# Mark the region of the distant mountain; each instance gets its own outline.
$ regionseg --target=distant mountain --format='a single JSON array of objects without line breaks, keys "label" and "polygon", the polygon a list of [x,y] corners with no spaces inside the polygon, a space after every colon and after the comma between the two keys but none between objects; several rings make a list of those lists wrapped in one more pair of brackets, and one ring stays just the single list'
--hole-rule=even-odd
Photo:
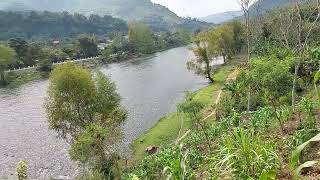
[{"label": "distant mountain", "polygon": [[218,24],[231,20],[235,18],[243,15],[243,12],[241,11],[229,11],[227,12],[219,13],[211,15],[201,18],[200,19],[206,22],[211,23]]},{"label": "distant mountain", "polygon": [[184,25],[184,23],[191,23],[195,26],[190,30],[195,30],[199,28],[204,28],[210,26],[210,24],[203,22],[198,21],[194,19],[185,19],[178,16],[174,13],[164,6],[157,4],[152,3],[150,0],[1,0],[0,5],[0,10],[29,10],[44,11],[44,10],[57,12],[58,11],[66,11],[74,13],[79,13],[87,15],[92,14],[105,15],[109,15],[123,19],[130,22],[133,21],[139,21],[143,22],[151,27],[156,30],[172,30],[179,27]]},{"label": "distant mountain", "polygon": [[[250,7],[249,12],[252,15],[256,15],[263,14],[275,8],[286,6],[291,4],[295,2],[296,1],[290,0],[259,0],[256,2]],[[309,0],[301,0],[301,2],[306,2]]]}]

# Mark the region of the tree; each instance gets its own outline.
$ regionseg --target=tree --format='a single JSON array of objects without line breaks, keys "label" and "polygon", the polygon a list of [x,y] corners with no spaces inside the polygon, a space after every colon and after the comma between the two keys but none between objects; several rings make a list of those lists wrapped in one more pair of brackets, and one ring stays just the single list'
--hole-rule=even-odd
[{"label": "tree", "polygon": [[266,103],[272,106],[274,111],[274,114],[283,129],[282,120],[277,109],[281,104],[281,98],[289,95],[290,94],[293,76],[290,72],[291,60],[287,60],[271,59],[261,58],[263,59],[256,59],[251,62],[251,68],[248,74],[248,82],[250,86],[252,91],[257,92],[258,95],[266,98]]},{"label": "tree", "polygon": [[23,39],[21,38],[14,38],[9,40],[9,46],[15,50],[17,55],[17,57],[21,62],[25,57],[29,47],[28,43]]},{"label": "tree", "polygon": [[214,82],[214,80],[211,73],[212,73],[212,67],[210,63],[214,60],[213,59],[208,57],[208,51],[205,42],[201,42],[200,40],[196,40],[196,42],[195,42],[197,47],[193,50],[196,56],[196,59],[192,60],[187,62],[187,66],[189,70],[193,70],[196,74],[202,75],[209,79],[212,84]]},{"label": "tree", "polygon": [[81,36],[78,40],[79,44],[80,54],[84,57],[90,57],[97,56],[98,52],[98,49],[96,41],[93,37],[83,36]]},{"label": "tree", "polygon": [[208,43],[208,48],[210,56],[210,58],[216,57],[218,56],[222,56],[225,63],[227,58],[231,58],[235,52],[236,51],[234,35],[234,31],[232,26],[228,24],[221,26],[211,30],[207,33]]},{"label": "tree", "polygon": [[109,168],[104,166],[113,156],[112,150],[108,147],[117,141],[121,135],[120,126],[126,118],[126,113],[120,104],[120,97],[116,92],[116,86],[105,76],[99,71],[93,78],[89,71],[73,63],[66,63],[57,66],[52,72],[50,76],[50,84],[48,92],[48,100],[45,106],[48,114],[49,128],[55,130],[63,138],[71,144],[70,154],[72,159],[91,166],[98,169]]},{"label": "tree", "polygon": [[19,162],[16,168],[18,179],[19,180],[27,180],[28,170],[28,166],[26,161],[19,161]]},{"label": "tree", "polygon": [[8,47],[1,45],[0,46],[0,82],[1,84],[5,84],[7,83],[5,79],[5,71],[7,70],[8,66],[9,65],[14,63],[15,61],[16,54],[14,50]]},{"label": "tree", "polygon": [[311,42],[318,43],[318,34],[313,31],[319,27],[320,11],[320,4],[318,0],[315,3],[313,2],[302,5],[302,2],[304,1],[294,0],[291,6],[283,8],[273,12],[267,19],[271,19],[271,37],[283,47],[289,49],[292,53],[296,55],[297,59],[294,65],[294,72],[295,70],[292,86],[292,90],[291,94],[292,100],[292,106],[295,110],[296,100],[296,90],[298,75],[301,66],[306,58],[306,53],[308,49]]},{"label": "tree", "polygon": [[129,25],[129,42],[132,44],[135,51],[145,54],[149,54],[153,52],[155,47],[155,39],[153,33],[149,27],[143,24],[136,23],[134,24]]},{"label": "tree", "polygon": [[35,44],[30,44],[27,51],[24,58],[23,56],[21,61],[23,62],[24,66],[31,66],[35,65],[40,62],[44,60],[48,59],[48,53],[45,52],[39,44],[33,43]]},{"label": "tree", "polygon": [[[251,3],[255,1],[253,0],[238,0],[238,2],[240,6],[242,11],[243,11],[245,19],[246,34],[246,38],[247,54],[247,61],[248,65],[250,64],[251,56],[251,34],[250,15],[249,11]],[[251,107],[251,91],[249,86],[248,88],[248,96],[247,101],[248,99],[247,106],[247,111],[250,111]]]}]

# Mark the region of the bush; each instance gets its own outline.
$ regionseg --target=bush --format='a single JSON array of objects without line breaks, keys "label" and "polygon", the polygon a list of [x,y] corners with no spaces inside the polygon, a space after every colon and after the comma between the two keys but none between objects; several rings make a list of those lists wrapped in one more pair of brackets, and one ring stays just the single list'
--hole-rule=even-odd
[{"label": "bush", "polygon": [[19,162],[16,168],[18,179],[19,180],[27,180],[27,169],[28,167],[26,161],[19,161]]},{"label": "bush", "polygon": [[258,135],[252,130],[246,130],[242,128],[236,128],[233,132],[229,134],[225,134],[218,149],[216,153],[211,159],[211,168],[212,174],[220,177],[223,176],[227,176],[234,179],[258,179],[262,173],[267,172],[274,170],[278,168],[279,160],[276,154],[276,147],[275,143],[267,141]]}]

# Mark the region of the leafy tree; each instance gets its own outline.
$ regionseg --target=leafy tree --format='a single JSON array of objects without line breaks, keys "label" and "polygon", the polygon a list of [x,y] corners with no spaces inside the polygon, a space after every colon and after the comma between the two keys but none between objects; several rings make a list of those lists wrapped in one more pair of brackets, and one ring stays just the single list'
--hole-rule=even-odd
[{"label": "leafy tree", "polygon": [[25,67],[30,66],[36,65],[37,63],[42,61],[48,59],[48,53],[44,51],[44,50],[39,44],[33,43],[35,44],[30,44],[27,51],[24,58],[23,56],[22,59],[23,64]]},{"label": "leafy tree", "polygon": [[249,76],[248,81],[252,90],[257,92],[261,96],[266,98],[267,103],[273,107],[275,117],[276,117],[282,128],[282,121],[277,108],[282,104],[281,98],[288,96],[291,90],[293,76],[290,72],[290,62],[286,61],[280,61],[276,59],[257,59],[253,61],[252,60],[250,72],[249,70],[248,75]]},{"label": "leafy tree", "polygon": [[80,162],[96,169],[106,171],[110,170],[108,163],[113,157],[113,153],[108,146],[116,142],[119,138],[121,134],[119,127],[126,118],[126,113],[120,105],[120,97],[116,92],[116,86],[105,76],[99,72],[93,78],[89,71],[73,63],[66,63],[56,67],[52,72],[50,76],[50,84],[48,92],[48,100],[45,106],[48,114],[49,128],[58,132],[59,135],[71,143],[71,148],[69,151],[72,159]]},{"label": "leafy tree", "polygon": [[75,37],[80,34],[92,34],[103,35],[107,33],[118,32],[127,32],[128,28],[126,22],[120,19],[114,18],[110,16],[102,16],[92,15],[88,17],[80,14],[71,14],[67,12],[47,12],[49,11],[39,12],[32,11],[30,12],[14,12],[0,11],[0,40],[6,40],[18,37],[28,39],[40,37],[49,38],[54,38]]},{"label": "leafy tree", "polygon": [[19,162],[16,168],[17,173],[18,177],[18,180],[27,180],[27,176],[28,172],[27,173],[28,166],[26,161],[19,161]]},{"label": "leafy tree", "polygon": [[17,55],[17,57],[20,61],[24,61],[23,60],[26,56],[26,54],[28,50],[29,46],[27,42],[24,39],[20,38],[14,38],[9,40],[9,46],[15,50]]},{"label": "leafy tree", "polygon": [[129,25],[129,40],[135,50],[136,51],[145,54],[149,54],[153,52],[155,47],[155,39],[153,34],[150,28],[145,25],[135,23],[137,24],[133,24]]},{"label": "leafy tree", "polygon": [[98,52],[98,49],[96,40],[92,37],[85,36],[81,36],[78,40],[79,44],[80,54],[84,57],[90,57],[97,56]]},{"label": "leafy tree", "polygon": [[202,75],[209,79],[211,83],[215,82],[212,76],[212,68],[211,63],[213,60],[213,59],[208,57],[208,51],[206,46],[205,43],[200,41],[196,40],[196,45],[197,47],[193,50],[196,56],[196,59],[192,60],[187,62],[187,66],[189,70],[193,70],[196,74]]},{"label": "leafy tree", "polygon": [[224,25],[208,32],[208,45],[209,53],[211,57],[222,56],[225,63],[227,57],[230,58],[234,53],[235,45],[234,38],[234,34],[233,30],[231,26]]},{"label": "leafy tree", "polygon": [[7,69],[9,65],[15,63],[15,58],[16,54],[14,50],[8,47],[1,45],[0,46],[0,83],[2,84],[6,84],[5,77],[5,72]]}]

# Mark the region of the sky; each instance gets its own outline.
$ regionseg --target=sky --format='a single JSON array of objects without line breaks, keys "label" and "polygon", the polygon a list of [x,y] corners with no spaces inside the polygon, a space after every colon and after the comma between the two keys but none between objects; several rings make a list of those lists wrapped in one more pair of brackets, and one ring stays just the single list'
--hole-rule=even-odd
[{"label": "sky", "polygon": [[160,4],[165,6],[180,16],[187,17],[202,17],[213,14],[218,13],[234,10],[239,10],[240,8],[237,0],[151,0],[152,2]]}]

